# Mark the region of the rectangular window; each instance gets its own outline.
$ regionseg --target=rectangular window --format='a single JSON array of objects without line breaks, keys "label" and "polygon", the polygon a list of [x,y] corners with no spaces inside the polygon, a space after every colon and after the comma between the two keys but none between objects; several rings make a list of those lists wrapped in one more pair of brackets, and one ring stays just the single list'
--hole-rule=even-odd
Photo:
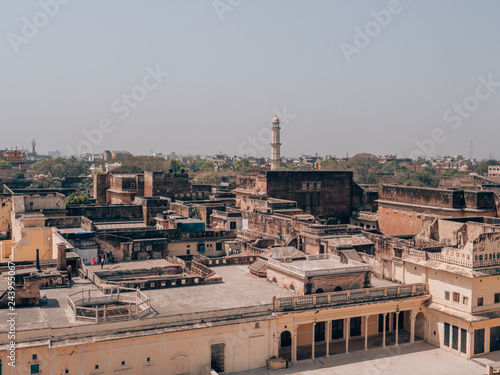
[{"label": "rectangular window", "polygon": [[468,305],[468,297],[464,296],[463,297],[463,303],[464,305]]},{"label": "rectangular window", "polygon": [[222,251],[222,243],[218,242],[216,244],[216,251]]},{"label": "rectangular window", "polygon": [[460,301],[460,295],[459,293],[455,293],[454,291],[453,296],[453,301],[457,303],[461,302]]},{"label": "rectangular window", "polygon": [[205,245],[203,244],[198,244],[197,249],[199,253],[205,253]]},{"label": "rectangular window", "polygon": [[232,230],[236,229],[236,222],[232,222],[234,221],[230,222],[230,229]]},{"label": "rectangular window", "polygon": [[450,300],[450,292],[449,291],[445,291],[445,300]]},{"label": "rectangular window", "polygon": [[40,365],[38,364],[31,364],[30,367],[30,375],[35,375],[40,374]]},{"label": "rectangular window", "polygon": [[494,298],[494,303],[500,303],[500,293],[495,293]]},{"label": "rectangular window", "polygon": [[448,323],[444,323],[444,338],[443,345],[449,347],[450,333],[450,324]]},{"label": "rectangular window", "polygon": [[483,306],[483,297],[478,297],[477,302],[477,306]]}]

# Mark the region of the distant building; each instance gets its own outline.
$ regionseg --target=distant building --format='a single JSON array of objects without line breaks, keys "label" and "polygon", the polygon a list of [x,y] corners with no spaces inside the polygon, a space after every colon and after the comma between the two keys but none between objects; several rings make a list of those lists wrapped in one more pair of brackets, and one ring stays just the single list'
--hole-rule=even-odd
[{"label": "distant building", "polygon": [[489,166],[488,167],[488,177],[500,177],[500,165],[491,165]]},{"label": "distant building", "polygon": [[490,191],[475,191],[426,188],[390,185],[382,185],[379,190],[378,209],[379,230],[383,233],[390,236],[401,235],[413,235],[421,232],[423,220],[430,217],[444,218],[449,217],[496,216],[495,194]]}]

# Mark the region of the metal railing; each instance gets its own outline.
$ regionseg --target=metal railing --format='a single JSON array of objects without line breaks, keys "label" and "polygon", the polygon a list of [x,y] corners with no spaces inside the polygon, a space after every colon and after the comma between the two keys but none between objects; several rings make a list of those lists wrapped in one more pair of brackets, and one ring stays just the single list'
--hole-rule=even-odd
[{"label": "metal railing", "polygon": [[81,290],[68,296],[68,301],[76,320],[85,320],[92,321],[96,323],[111,321],[127,320],[141,318],[148,315],[151,309],[150,299],[144,293],[137,289],[120,287],[107,289],[105,293],[98,289],[87,289]]},{"label": "metal railing", "polygon": [[356,303],[399,298],[404,298],[427,295],[428,294],[427,284],[422,283],[412,284],[379,288],[359,289],[355,290],[327,293],[310,295],[295,297],[273,298],[274,312],[295,310],[342,305]]}]

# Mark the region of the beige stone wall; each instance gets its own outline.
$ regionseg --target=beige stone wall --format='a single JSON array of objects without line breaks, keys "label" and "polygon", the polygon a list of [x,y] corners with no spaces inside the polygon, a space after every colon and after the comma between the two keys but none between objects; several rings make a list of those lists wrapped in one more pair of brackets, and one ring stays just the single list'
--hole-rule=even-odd
[{"label": "beige stone wall", "polygon": [[1,231],[5,232],[10,230],[11,228],[11,220],[12,202],[11,197],[1,196],[0,197],[0,231]]},{"label": "beige stone wall", "polygon": [[342,290],[350,290],[356,286],[363,288],[365,277],[365,273],[358,273],[338,275],[322,277],[316,277],[309,280],[298,277],[291,274],[284,273],[270,267],[268,267],[267,274],[267,279],[286,289],[294,290],[297,294],[302,295],[316,293],[317,290],[321,288],[325,292],[333,292],[338,287],[342,288]]},{"label": "beige stone wall", "polygon": [[[64,374],[67,369],[70,374],[111,374],[115,373],[134,374],[178,375],[182,374],[203,375],[203,365],[210,365],[211,357],[211,345],[225,343],[225,367],[226,373],[239,372],[266,366],[266,358],[272,357],[273,343],[272,332],[276,330],[274,321],[260,321],[257,328],[255,322],[147,336],[65,346],[54,345],[50,350],[45,346],[17,349],[17,355],[19,367],[17,373],[4,364],[3,374],[30,374],[29,365],[39,363],[42,374]],[[4,350],[0,355],[3,364],[8,363]],[[32,360],[34,354],[38,357]]]}]

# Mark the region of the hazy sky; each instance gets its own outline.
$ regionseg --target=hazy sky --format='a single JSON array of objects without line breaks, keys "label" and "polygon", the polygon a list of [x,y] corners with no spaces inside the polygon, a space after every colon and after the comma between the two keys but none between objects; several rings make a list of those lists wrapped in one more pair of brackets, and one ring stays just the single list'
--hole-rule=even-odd
[{"label": "hazy sky", "polygon": [[[204,154],[222,151],[231,155],[254,150],[260,155],[269,155],[267,131],[276,110],[290,114],[282,133],[282,155],[327,154],[341,156],[361,152],[406,155],[419,148],[415,141],[429,154],[469,154],[472,139],[475,157],[500,156],[498,151],[500,107],[500,1],[418,0],[365,1],[301,0],[107,0],[59,0],[58,8],[49,0],[45,11],[38,1],[0,0],[0,148],[27,145],[36,137],[38,152],[76,150],[100,152],[106,149],[125,149],[137,154],[147,154],[151,152]],[[84,129],[93,135],[95,146],[81,133]]]}]

